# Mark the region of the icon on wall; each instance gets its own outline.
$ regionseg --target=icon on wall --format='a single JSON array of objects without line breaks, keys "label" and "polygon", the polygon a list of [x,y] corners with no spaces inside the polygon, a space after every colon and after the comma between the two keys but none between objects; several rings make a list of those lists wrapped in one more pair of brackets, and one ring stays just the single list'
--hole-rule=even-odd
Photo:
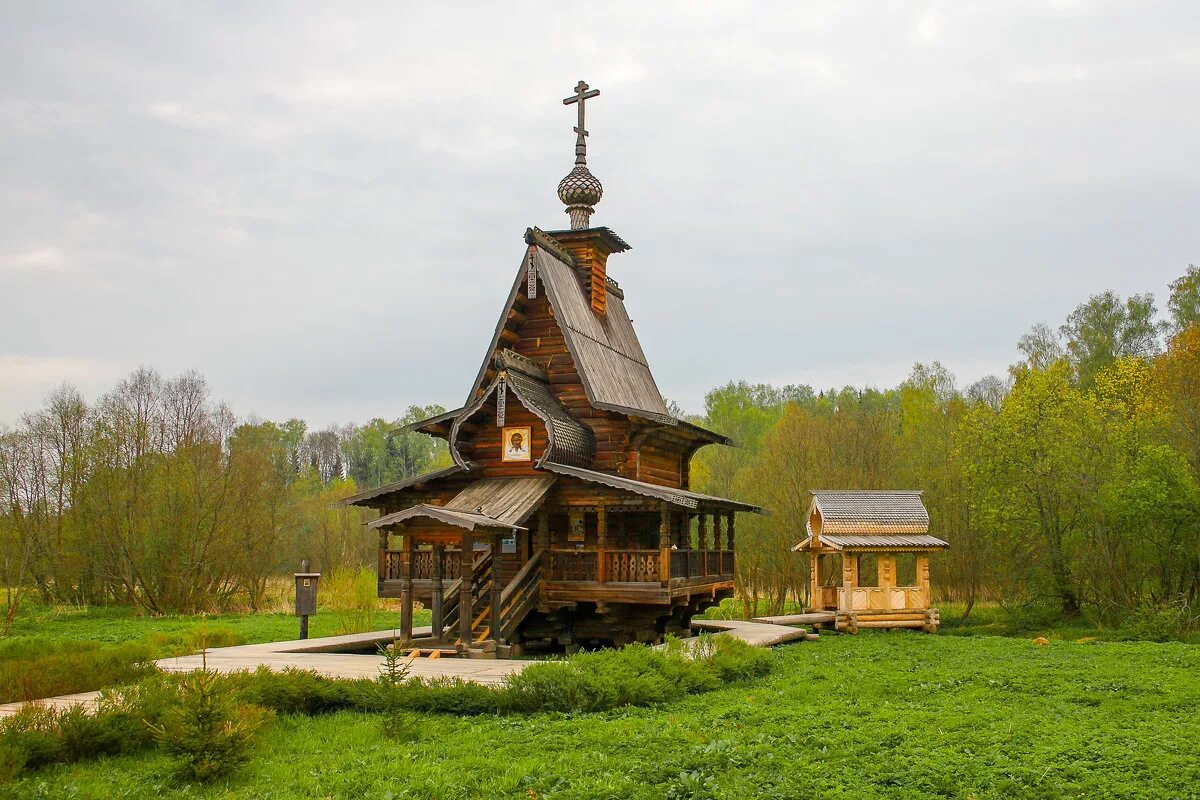
[{"label": "icon on wall", "polygon": [[502,432],[502,461],[507,462],[531,461],[531,429],[528,425],[521,427],[503,427]]}]

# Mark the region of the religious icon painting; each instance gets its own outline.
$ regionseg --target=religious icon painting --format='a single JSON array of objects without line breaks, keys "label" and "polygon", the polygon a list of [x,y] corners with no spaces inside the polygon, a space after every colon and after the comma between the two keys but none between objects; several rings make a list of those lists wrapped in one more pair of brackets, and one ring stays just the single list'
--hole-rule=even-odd
[{"label": "religious icon painting", "polygon": [[531,460],[531,428],[527,426],[518,427],[514,426],[502,428],[502,462],[526,462]]}]

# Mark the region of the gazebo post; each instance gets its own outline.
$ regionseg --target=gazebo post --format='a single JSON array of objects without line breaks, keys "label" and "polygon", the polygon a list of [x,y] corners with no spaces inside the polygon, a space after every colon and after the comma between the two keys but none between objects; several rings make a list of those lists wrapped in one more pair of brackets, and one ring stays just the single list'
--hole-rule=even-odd
[{"label": "gazebo post", "polygon": [[810,563],[810,605],[813,610],[822,610],[823,606],[820,590],[819,563],[819,554],[815,551],[809,551]]}]

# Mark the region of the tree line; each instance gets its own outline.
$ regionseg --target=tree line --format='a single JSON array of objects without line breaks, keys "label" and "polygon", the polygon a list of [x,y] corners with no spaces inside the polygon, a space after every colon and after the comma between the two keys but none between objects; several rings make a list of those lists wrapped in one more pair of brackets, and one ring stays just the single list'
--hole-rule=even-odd
[{"label": "tree line", "polygon": [[818,393],[805,386],[778,387],[732,383],[709,392],[701,422],[740,441],[741,448],[706,448],[697,456],[692,485],[701,491],[747,499],[770,510],[767,516],[745,515],[738,528],[738,580],[748,609],[761,601],[778,610],[788,601],[806,602],[809,562],[788,551],[804,534],[809,489],[923,489],[933,532],[953,545],[932,564],[936,588],[970,608],[978,601],[999,602],[1016,611],[1071,617],[1086,612],[1111,623],[1147,609],[1171,608],[1190,619],[1200,591],[1200,270],[1193,266],[1170,287],[1166,319],[1160,321],[1152,294],[1121,298],[1107,291],[1080,305],[1059,327],[1038,324],[1018,342],[1023,358],[1004,376],[991,376],[962,389],[941,364],[916,365],[901,386],[886,390],[849,388]]},{"label": "tree line", "polygon": [[[770,514],[741,516],[738,531],[738,584],[749,608],[807,601],[809,561],[789,551],[802,538],[811,488],[924,489],[933,531],[953,545],[932,564],[937,589],[971,608],[978,600],[1069,616],[1088,612],[1112,621],[1145,607],[1194,608],[1200,591],[1200,269],[1192,267],[1172,286],[1163,321],[1150,294],[1123,299],[1108,291],[1083,302],[1058,328],[1038,324],[1017,343],[1024,359],[1002,376],[987,377],[963,389],[941,364],[916,365],[904,383],[894,389],[855,388],[818,392],[807,386],[729,384],[709,391],[699,423],[737,439],[740,448],[704,447],[693,463],[692,488],[761,504]],[[446,443],[405,429],[406,424],[443,412],[439,406],[411,406],[402,418],[310,431],[302,420],[242,420],[212,397],[203,378],[192,372],[170,379],[143,367],[90,404],[69,384],[52,391],[42,407],[0,433],[0,577],[9,593],[9,613],[25,588],[45,602],[136,604],[150,613],[261,606],[269,577],[290,571],[305,556],[325,570],[370,564],[376,544],[361,528],[368,512],[335,504],[346,495],[448,465]]]},{"label": "tree line", "polygon": [[0,577],[8,591],[10,615],[19,605],[18,593],[27,586],[46,603],[132,603],[152,613],[261,606],[268,580],[308,557],[325,570],[361,566],[371,558],[376,544],[362,531],[363,510],[335,505],[361,485],[374,486],[423,472],[449,460],[443,443],[401,428],[444,409],[414,406],[400,419],[309,432],[303,421],[238,420],[229,408],[213,400],[203,377],[191,372],[170,380],[143,367],[91,404],[68,384],[52,391],[41,410],[24,415],[15,427],[0,432]]}]

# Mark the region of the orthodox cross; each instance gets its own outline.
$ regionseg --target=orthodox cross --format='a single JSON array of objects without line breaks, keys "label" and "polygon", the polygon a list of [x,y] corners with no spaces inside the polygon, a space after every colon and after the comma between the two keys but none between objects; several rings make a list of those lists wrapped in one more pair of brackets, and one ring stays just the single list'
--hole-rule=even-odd
[{"label": "orthodox cross", "polygon": [[589,90],[588,84],[581,80],[576,85],[574,95],[563,100],[564,105],[578,104],[578,122],[574,130],[577,134],[576,147],[576,165],[586,165],[586,145],[585,138],[588,134],[585,125],[585,101],[599,95],[599,90]]}]

